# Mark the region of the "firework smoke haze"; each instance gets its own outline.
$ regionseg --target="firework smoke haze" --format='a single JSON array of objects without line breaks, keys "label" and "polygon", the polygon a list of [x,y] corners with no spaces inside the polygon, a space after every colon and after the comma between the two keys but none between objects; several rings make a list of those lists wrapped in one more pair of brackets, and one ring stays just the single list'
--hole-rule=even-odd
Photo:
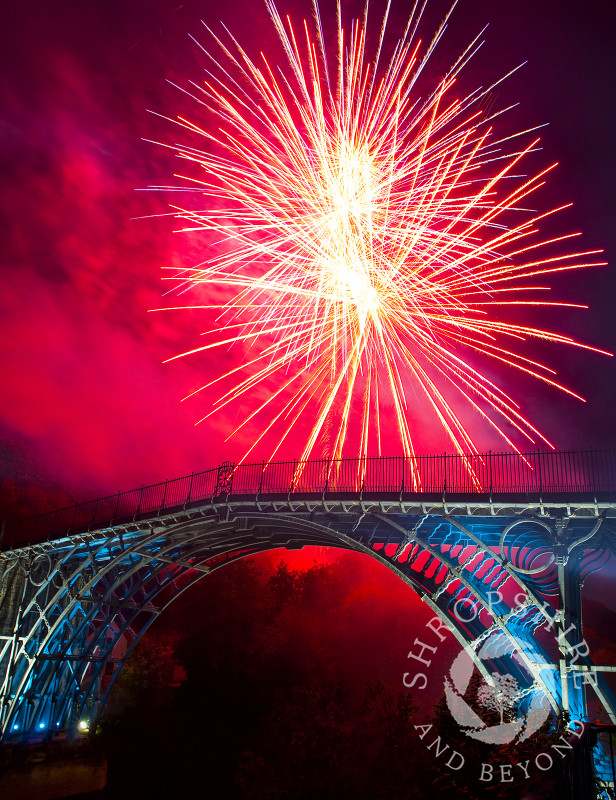
[{"label": "firework smoke haze", "polygon": [[186,166],[179,186],[200,198],[199,205],[172,207],[183,231],[207,232],[210,243],[202,263],[172,270],[170,277],[185,306],[216,315],[216,323],[199,346],[172,358],[234,346],[244,354],[241,362],[190,394],[219,385],[219,399],[204,419],[239,401],[245,410],[233,433],[253,424],[259,430],[244,458],[265,438],[274,457],[291,434],[304,437],[300,461],[315,455],[362,457],[396,447],[412,460],[415,452],[412,420],[436,417],[457,453],[478,452],[466,421],[469,409],[512,450],[537,444],[553,446],[482,364],[504,364],[581,400],[574,390],[558,382],[555,370],[519,349],[521,341],[542,340],[604,352],[566,336],[522,323],[506,315],[515,305],[570,306],[546,299],[550,273],[601,266],[600,251],[575,249],[576,232],[545,239],[539,234],[543,220],[562,209],[529,210],[553,166],[527,176],[524,166],[539,141],[533,129],[496,137],[491,124],[507,109],[486,110],[491,87],[460,96],[456,80],[481,43],[475,39],[427,94],[417,87],[448,20],[424,43],[417,33],[422,10],[415,6],[401,38],[392,46],[387,37],[387,16],[369,20],[367,4],[362,18],[346,26],[338,7],[334,35],[323,25],[316,3],[308,20],[283,18],[270,0],[265,1],[286,60],[279,66],[265,54],[253,59],[226,27],[220,34],[208,28],[209,45],[199,44],[207,60],[205,81],[186,90],[197,103],[194,117],[174,120],[202,146],[175,145]]}]

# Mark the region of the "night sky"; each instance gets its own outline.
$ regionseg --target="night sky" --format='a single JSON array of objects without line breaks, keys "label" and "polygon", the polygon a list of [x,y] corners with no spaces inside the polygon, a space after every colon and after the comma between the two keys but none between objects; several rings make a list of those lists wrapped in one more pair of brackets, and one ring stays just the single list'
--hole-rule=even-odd
[{"label": "night sky", "polygon": [[[192,266],[204,258],[200,237],[174,233],[167,195],[144,189],[170,183],[178,164],[172,152],[145,140],[174,143],[180,131],[159,116],[186,114],[198,120],[194,105],[170,84],[201,80],[205,59],[188,35],[207,40],[200,19],[215,27],[222,20],[248,48],[269,47],[275,39],[262,0],[79,0],[23,0],[5,6],[0,25],[0,212],[3,225],[0,240],[0,376],[0,520],[111,493],[237,460],[259,431],[253,427],[229,442],[225,435],[244,409],[195,425],[216,399],[216,390],[184,403],[180,399],[239,357],[235,351],[162,363],[177,353],[197,346],[205,323],[198,312],[148,313],[173,302],[161,280],[164,266]],[[520,310],[521,319],[616,353],[616,191],[616,12],[613,0],[511,0],[459,0],[448,30],[425,76],[435,82],[468,42],[488,23],[484,46],[459,79],[462,91],[486,86],[522,62],[528,63],[489,97],[496,106],[520,103],[500,124],[509,132],[547,123],[541,134],[543,149],[528,162],[534,173],[558,160],[559,166],[536,201],[540,209],[575,203],[544,229],[553,236],[582,230],[580,250],[603,249],[609,266],[551,276],[552,299],[587,304],[590,310]],[[547,345],[532,351],[558,371],[557,378],[587,399],[585,404],[534,381],[496,370],[492,373],[518,399],[528,417],[560,448],[616,447],[616,359],[563,346]],[[408,588],[372,560],[344,554],[339,559],[351,607],[360,622],[352,629],[362,649],[375,651],[379,668],[394,681],[404,670],[403,653],[428,612]],[[613,606],[613,569],[586,582],[589,597]],[[442,452],[443,440],[430,425],[419,425],[419,451]],[[428,38],[446,11],[444,0],[431,0],[423,31]],[[410,2],[392,0],[392,32],[402,27]],[[310,12],[308,2],[288,0],[278,6],[300,17]],[[479,427],[475,433],[480,448],[501,449],[498,442]],[[339,560],[333,553],[309,551],[302,562]],[[599,660],[613,658],[613,649],[598,653],[604,642],[588,633]],[[341,0],[347,19],[361,12],[360,2]],[[610,630],[614,615],[599,617],[595,603],[596,630]],[[302,443],[290,440],[280,457],[295,458]],[[265,448],[255,451],[255,461],[269,456]],[[387,637],[396,643],[391,653],[383,643]]]},{"label": "night sky", "polygon": [[[204,59],[187,34],[206,40],[199,20],[227,23],[242,42],[264,47],[272,40],[271,27],[261,2],[168,2],[164,0],[25,1],[7,6],[2,19],[0,106],[2,209],[0,326],[2,390],[0,394],[1,477],[3,497],[33,497],[33,503],[76,500],[206,468],[240,457],[255,429],[225,443],[225,432],[234,419],[216,418],[196,427],[193,423],[208,411],[215,394],[181,404],[181,398],[220,369],[215,359],[234,359],[227,353],[162,364],[163,360],[194,345],[204,325],[197,312],[147,313],[174,300],[163,297],[163,266],[198,263],[200,241],[174,232],[170,217],[138,219],[167,212],[167,195],[140,190],[169,182],[176,165],[172,152],[143,140],[172,142],[180,135],[173,125],[151,114],[199,113],[166,79],[184,85],[201,77]],[[583,249],[604,248],[607,262],[616,263],[615,67],[616,29],[612,2],[540,0],[495,4],[484,0],[460,0],[445,39],[432,61],[433,78],[487,22],[486,44],[460,79],[464,88],[485,85],[524,61],[527,65],[498,89],[494,101],[505,106],[520,101],[505,123],[513,129],[549,122],[542,134],[543,152],[535,157],[537,167],[561,163],[539,201],[544,208],[572,201],[575,206],[553,223],[558,234],[581,229]],[[586,405],[530,380],[508,384],[531,418],[560,448],[615,446],[616,360],[554,344],[540,350],[564,382],[588,399]],[[551,277],[555,298],[588,304],[591,310],[536,311],[533,321],[595,346],[616,351],[614,266]],[[443,448],[429,428],[420,435],[423,451]],[[433,0],[425,31],[441,18],[446,4]],[[402,23],[407,6],[393,0],[392,30]],[[280,6],[302,16],[309,8],[297,2]],[[499,445],[479,431],[478,440],[485,449]],[[297,456],[292,440],[281,456]],[[344,14],[354,14],[354,2],[343,2]]]}]

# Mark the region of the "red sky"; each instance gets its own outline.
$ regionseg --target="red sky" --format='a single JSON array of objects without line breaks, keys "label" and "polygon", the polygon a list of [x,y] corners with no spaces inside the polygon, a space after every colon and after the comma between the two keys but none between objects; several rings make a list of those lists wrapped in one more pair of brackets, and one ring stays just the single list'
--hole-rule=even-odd
[{"label": "red sky", "polygon": [[[226,353],[163,364],[164,359],[195,346],[205,325],[199,313],[147,313],[163,304],[162,267],[200,262],[199,240],[174,233],[170,218],[142,218],[167,212],[167,196],[137,190],[169,182],[176,166],[172,153],[142,140],[173,141],[179,132],[147,110],[174,116],[191,108],[166,79],[183,85],[201,78],[204,59],[187,35],[200,36],[200,18],[215,26],[223,19],[240,39],[266,46],[271,29],[260,0],[229,0],[223,4],[206,0],[23,0],[4,9],[0,35],[0,213],[5,225],[0,240],[0,375],[0,519],[18,506],[39,510],[197,471],[239,458],[256,430],[225,443],[225,430],[234,418],[217,417],[195,428],[216,394],[182,404],[181,398],[237,356]],[[572,201],[576,204],[557,224],[559,234],[582,229],[584,248],[605,248],[607,260],[616,264],[616,113],[614,104],[616,32],[612,0],[590,0],[582,7],[572,0],[522,0],[508,3],[460,0],[449,37],[432,62],[435,71],[449,66],[459,49],[489,21],[485,47],[466,72],[471,86],[486,84],[526,60],[529,64],[499,89],[496,103],[521,103],[511,116],[517,128],[548,122],[538,164],[561,163],[544,195],[545,208]],[[615,447],[616,360],[566,348],[546,347],[542,352],[564,381],[589,400],[585,405],[530,381],[517,381],[516,394],[529,416],[560,447]],[[590,311],[541,313],[533,321],[607,350],[616,351],[614,267],[554,277],[557,298],[590,305]],[[381,592],[392,609],[397,643],[406,648],[406,631],[398,621],[420,602],[385,570],[354,555],[341,557],[356,571],[359,595]],[[431,426],[419,425],[423,452],[444,449]],[[440,19],[446,3],[432,0],[432,21]],[[393,0],[394,24],[408,4]],[[290,563],[304,565],[316,555],[311,550]],[[484,448],[498,446],[484,433],[478,434]],[[344,11],[353,14],[354,0],[343,0]],[[281,457],[297,456],[291,441]],[[298,0],[283,7],[306,9]]]},{"label": "red sky", "polygon": [[[237,0],[224,3],[160,0],[93,0],[83,2],[26,0],[5,9],[2,27],[0,105],[1,212],[5,227],[1,239],[0,368],[4,381],[0,394],[1,484],[3,496],[37,490],[58,499],[76,500],[206,468],[239,457],[255,432],[225,443],[225,429],[234,420],[221,417],[195,427],[216,394],[183,404],[179,400],[236,355],[226,353],[163,364],[164,359],[193,346],[205,324],[197,313],[147,313],[162,304],[161,267],[200,261],[199,241],[174,233],[170,219],[135,219],[166,211],[166,196],[136,190],[169,182],[174,166],[172,154],[141,139],[173,141],[179,132],[146,110],[173,115],[186,109],[186,101],[166,81],[200,80],[203,59],[187,34],[200,35],[200,18],[214,25],[223,19],[240,39],[267,44],[271,29],[260,3]],[[487,44],[468,71],[469,80],[484,84],[527,59],[527,66],[499,90],[498,102],[521,102],[512,119],[518,127],[545,122],[543,164],[560,161],[544,204],[576,203],[558,224],[560,233],[583,230],[585,248],[604,247],[608,261],[616,261],[615,153],[614,60],[616,29],[611,3],[592,0],[581,11],[578,3],[538,0],[496,5],[485,0],[460,0],[449,37],[433,62],[434,69],[450,63],[458,48],[488,21]],[[532,418],[559,447],[616,446],[613,409],[616,403],[615,360],[553,346],[544,352],[563,380],[589,399],[586,406],[528,381],[518,382],[517,395]],[[610,267],[553,279],[559,299],[590,304],[592,310],[540,315],[536,322],[610,351],[616,350],[616,327],[613,322],[614,270]],[[444,449],[429,427],[419,426],[422,450]],[[444,4],[433,0],[433,17],[437,20]],[[405,9],[394,1],[394,23]],[[291,441],[283,457],[297,456]],[[354,3],[344,2],[345,11],[353,13]],[[485,448],[495,444],[484,435]]]}]

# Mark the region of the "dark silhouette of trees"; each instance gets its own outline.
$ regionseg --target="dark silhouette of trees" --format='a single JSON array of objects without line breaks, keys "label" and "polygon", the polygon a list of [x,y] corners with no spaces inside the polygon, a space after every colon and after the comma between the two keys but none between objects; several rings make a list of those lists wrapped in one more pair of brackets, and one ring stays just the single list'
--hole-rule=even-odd
[{"label": "dark silhouette of trees", "polygon": [[[241,561],[219,570],[181,596],[149,631],[120,675],[102,729],[110,760],[110,797],[117,800],[168,792],[176,796],[195,796],[195,786],[217,800],[314,800],[429,800],[548,798],[553,775],[533,768],[527,781],[516,764],[532,760],[560,736],[559,726],[550,720],[526,742],[496,748],[467,737],[452,718],[443,696],[434,710],[421,705],[424,699],[403,689],[407,642],[394,642],[386,628],[390,599],[358,593],[356,576],[337,563],[293,570],[284,561],[270,571],[250,561]],[[471,679],[465,699],[490,726],[510,716],[514,684],[498,677],[488,692],[477,674]],[[446,747],[464,754],[464,767],[453,770],[427,746],[438,734]],[[496,780],[481,782],[480,776],[483,763],[494,768]],[[416,724],[432,724],[431,734],[421,740]],[[501,765],[515,775],[512,783],[499,780]],[[178,669],[183,669],[186,678],[177,685]]]},{"label": "dark silhouette of trees", "polygon": [[[365,614],[366,628],[357,625],[362,616],[349,600],[354,580],[338,564],[316,565],[304,570],[292,570],[283,562],[270,574],[246,560],[220,570],[178,599],[144,638],[121,673],[102,729],[110,754],[110,795],[116,800],[152,789],[180,793],[203,779],[214,796],[240,800],[252,798],[360,798],[423,798],[422,755],[412,725],[416,711],[410,694],[400,684],[405,661],[399,660],[399,682],[373,680],[381,662],[379,630],[370,628],[370,614]],[[187,677],[178,688],[171,685],[179,664]],[[156,764],[155,778],[146,765]]]}]

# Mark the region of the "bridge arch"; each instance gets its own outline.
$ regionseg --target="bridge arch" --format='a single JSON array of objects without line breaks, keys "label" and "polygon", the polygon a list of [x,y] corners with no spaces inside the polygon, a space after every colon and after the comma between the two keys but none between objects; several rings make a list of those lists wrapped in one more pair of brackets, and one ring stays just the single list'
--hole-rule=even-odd
[{"label": "bridge arch", "polygon": [[[593,668],[583,651],[579,587],[585,576],[602,565],[612,545],[602,526],[607,510],[539,508],[526,502],[495,505],[468,499],[460,503],[406,502],[399,498],[366,500],[361,492],[331,499],[285,495],[237,499],[227,496],[147,518],[104,527],[5,552],[0,561],[0,607],[4,621],[0,670],[2,685],[2,727],[5,740],[70,730],[84,717],[92,721],[100,714],[116,676],[140,637],[171,602],[197,580],[230,562],[267,550],[315,545],[355,550],[377,559],[417,592],[470,653],[489,640],[493,643],[491,659],[477,662],[486,677],[489,672],[511,672],[528,694],[544,692],[555,710],[567,709],[575,719],[585,715],[585,694],[575,677]],[[546,650],[536,632],[546,624],[578,652],[578,667]],[[616,705],[601,679],[595,689],[605,709],[612,715]]]}]

